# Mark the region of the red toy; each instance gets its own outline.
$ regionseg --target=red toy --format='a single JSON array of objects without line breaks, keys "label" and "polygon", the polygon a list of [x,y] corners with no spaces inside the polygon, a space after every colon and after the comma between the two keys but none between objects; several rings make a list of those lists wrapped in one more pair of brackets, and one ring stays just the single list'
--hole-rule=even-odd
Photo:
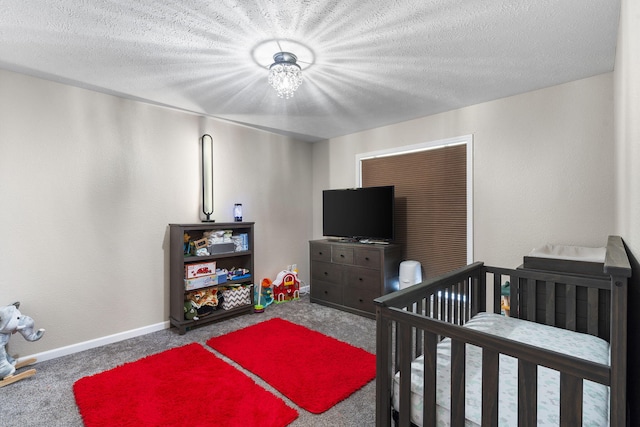
[{"label": "red toy", "polygon": [[272,285],[274,302],[279,303],[295,300],[299,299],[299,293],[300,283],[296,273],[288,270],[283,270],[278,275]]}]

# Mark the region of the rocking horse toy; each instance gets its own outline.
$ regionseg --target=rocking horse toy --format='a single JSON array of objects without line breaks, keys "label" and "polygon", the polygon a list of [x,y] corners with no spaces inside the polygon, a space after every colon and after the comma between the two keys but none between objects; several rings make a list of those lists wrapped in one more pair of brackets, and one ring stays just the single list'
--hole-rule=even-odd
[{"label": "rocking horse toy", "polygon": [[34,330],[34,320],[30,317],[22,314],[19,310],[20,303],[16,302],[11,305],[0,307],[0,387],[2,387],[29,377],[36,373],[36,369],[31,369],[15,374],[16,370],[35,363],[36,359],[32,358],[18,362],[7,353],[6,346],[12,334],[18,332],[28,341],[37,341],[42,337],[45,331],[44,329]]}]

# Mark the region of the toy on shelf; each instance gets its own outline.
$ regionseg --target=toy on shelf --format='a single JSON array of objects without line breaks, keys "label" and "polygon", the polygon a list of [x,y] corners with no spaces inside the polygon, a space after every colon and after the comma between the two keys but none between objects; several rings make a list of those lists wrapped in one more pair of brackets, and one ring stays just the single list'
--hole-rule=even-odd
[{"label": "toy on shelf", "polygon": [[277,276],[272,285],[273,287],[274,300],[276,303],[280,303],[299,299],[299,291],[300,283],[297,276],[297,272],[289,270],[282,270]]},{"label": "toy on shelf", "polygon": [[199,289],[185,293],[185,305],[184,310],[185,316],[185,320],[198,320],[202,317],[210,314],[214,311],[217,310],[222,302],[222,298],[219,294],[217,287],[203,289]]},{"label": "toy on shelf", "polygon": [[184,316],[185,320],[199,320],[197,309],[198,308],[194,302],[190,300],[186,300],[184,303]]},{"label": "toy on shelf", "polygon": [[183,236],[183,251],[184,255],[190,255],[192,251],[191,249],[192,245],[192,242],[190,241],[191,237],[188,233],[185,232]]},{"label": "toy on shelf", "polygon": [[251,278],[251,274],[249,270],[245,268],[240,268],[232,267],[228,272],[228,280],[232,281],[235,280],[242,280],[246,279]]},{"label": "toy on shelf", "polygon": [[12,334],[19,332],[27,341],[38,341],[43,335],[46,330],[42,329],[34,330],[34,320],[30,317],[22,314],[19,310],[20,303],[16,302],[11,305],[0,307],[0,387],[2,387],[29,377],[36,373],[36,369],[31,369],[15,374],[16,370],[28,365],[35,363],[36,359],[32,358],[18,362],[6,352],[6,346]]}]

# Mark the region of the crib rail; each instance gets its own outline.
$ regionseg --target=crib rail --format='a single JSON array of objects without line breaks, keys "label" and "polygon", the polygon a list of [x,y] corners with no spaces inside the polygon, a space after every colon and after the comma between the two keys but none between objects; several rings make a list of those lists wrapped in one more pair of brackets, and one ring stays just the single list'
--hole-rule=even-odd
[{"label": "crib rail", "polygon": [[[537,370],[540,365],[560,372],[560,425],[582,425],[582,408],[581,398],[584,379],[611,387],[611,426],[625,424],[626,322],[615,310],[626,310],[626,287],[630,269],[621,240],[610,238],[606,260],[614,260],[605,266],[605,271],[612,276],[607,279],[491,267],[478,262],[439,277],[376,299],[377,321],[377,425],[386,427],[391,423],[393,376],[400,371],[398,426],[410,426],[411,363],[417,356],[424,355],[424,401],[423,418],[425,426],[436,424],[436,345],[444,337],[451,338],[451,426],[463,426],[465,421],[465,353],[466,343],[482,348],[482,426],[496,426],[498,418],[498,387],[499,355],[503,354],[518,358],[518,426],[535,426],[537,421]],[[612,339],[611,367],[513,341],[462,326],[478,312],[487,311],[487,300],[493,301],[492,312],[500,313],[500,286],[506,279],[511,282],[512,316]]]}]

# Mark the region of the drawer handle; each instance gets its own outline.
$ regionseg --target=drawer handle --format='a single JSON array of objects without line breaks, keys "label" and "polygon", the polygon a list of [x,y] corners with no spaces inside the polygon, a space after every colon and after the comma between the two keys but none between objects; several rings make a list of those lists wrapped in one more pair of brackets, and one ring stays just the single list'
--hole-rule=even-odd
[{"label": "drawer handle", "polygon": [[325,271],[324,274],[326,276],[328,276],[329,273]]},{"label": "drawer handle", "polygon": [[359,279],[358,277],[358,279],[361,283],[364,279],[360,277]]},{"label": "drawer handle", "polygon": [[359,302],[362,303],[365,301],[363,299],[359,299]]},{"label": "drawer handle", "polygon": [[324,293],[326,295],[328,295],[328,291],[325,290]]},{"label": "drawer handle", "polygon": [[317,253],[320,255],[323,255],[323,252],[321,251]]},{"label": "drawer handle", "polygon": [[340,257],[343,258],[345,257],[344,254],[340,254]]},{"label": "drawer handle", "polygon": [[369,261],[369,257],[365,257],[365,260],[368,261]]}]

